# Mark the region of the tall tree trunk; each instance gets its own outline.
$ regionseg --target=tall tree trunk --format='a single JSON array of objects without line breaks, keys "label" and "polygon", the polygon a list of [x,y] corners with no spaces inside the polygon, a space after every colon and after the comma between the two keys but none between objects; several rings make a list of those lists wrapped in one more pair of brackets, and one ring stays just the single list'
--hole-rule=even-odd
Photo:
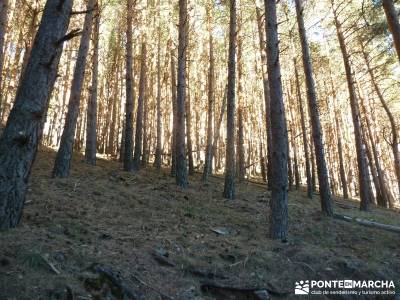
[{"label": "tall tree trunk", "polygon": [[133,5],[132,0],[127,0],[127,25],[126,34],[127,38],[126,53],[126,101],[125,116],[124,153],[123,166],[124,170],[129,172],[133,170],[133,114],[134,106],[133,65],[133,44],[132,35],[133,9]]},{"label": "tall tree trunk", "polygon": [[229,46],[228,63],[228,77],[227,100],[227,134],[226,145],[225,168],[225,179],[223,197],[229,199],[235,199],[235,96],[236,58],[236,39],[237,41],[236,32],[236,0],[230,0]]},{"label": "tall tree trunk", "polygon": [[3,70],[5,54],[5,35],[7,31],[8,19],[9,0],[3,0],[0,4],[0,113],[1,115],[2,105],[3,95],[4,93],[2,84],[3,80]]},{"label": "tall tree trunk", "polygon": [[341,134],[340,125],[339,127],[338,113],[339,112],[335,111],[335,122],[337,134],[337,142],[339,161],[340,177],[341,181],[343,196],[344,199],[348,199],[349,197],[347,184],[343,155],[343,150]]},{"label": "tall tree trunk", "polygon": [[303,16],[303,0],[295,0],[296,4],[297,21],[302,50],[303,64],[305,75],[307,90],[307,95],[312,126],[313,137],[318,176],[320,197],[321,203],[321,208],[324,214],[328,216],[333,216],[333,208],[330,190],[327,166],[326,165],[325,155],[323,145],[323,137],[320,119],[319,118],[319,108],[318,106],[313,75],[312,65]]},{"label": "tall tree trunk", "polygon": [[266,49],[266,45],[264,37],[265,33],[265,29],[263,31],[262,16],[260,8],[256,7],[257,20],[258,28],[261,59],[262,64],[263,86],[264,93],[265,111],[267,139],[267,184],[269,189],[271,189],[271,182],[270,180],[272,172],[272,167],[271,169],[272,161],[272,133],[271,129],[270,108],[270,95],[268,79],[267,70],[266,71],[267,64]]},{"label": "tall tree trunk", "polygon": [[33,40],[35,35],[36,29],[36,25],[39,14],[39,10],[37,2],[33,5],[31,7],[32,12],[31,13],[31,19],[28,30],[27,31],[27,35],[25,38],[25,49],[23,57],[21,70],[23,71],[26,67],[31,52]]},{"label": "tall tree trunk", "polygon": [[64,0],[54,1],[48,0],[45,6],[41,22],[35,39],[30,58],[19,85],[14,106],[7,121],[7,124],[0,141],[0,229],[14,228],[20,222],[24,205],[26,192],[32,165],[35,159],[38,146],[42,137],[44,120],[47,112],[49,101],[57,75],[58,66],[62,51],[63,43],[67,38],[65,34],[68,28],[73,2],[72,0]]},{"label": "tall tree trunk", "polygon": [[342,34],[341,24],[338,19],[335,8],[333,6],[335,24],[338,38],[345,68],[347,82],[349,93],[354,129],[358,166],[359,186],[361,203],[360,204],[360,209],[365,211],[369,210],[370,203],[371,201],[368,186],[368,174],[366,158],[363,142],[360,115],[359,107],[355,90],[354,81],[351,67],[343,33]]},{"label": "tall tree trunk", "polygon": [[[143,120],[142,125],[143,123],[142,136],[142,155],[141,164],[144,168],[148,163],[149,155],[150,148],[149,150],[149,139],[151,140],[151,134],[149,138],[148,131],[149,124],[148,120],[149,114],[149,101],[148,103],[149,95],[149,88],[146,81],[143,103]],[[152,75],[150,82],[150,84],[151,88],[154,84],[153,83],[153,76]]]},{"label": "tall tree trunk", "polygon": [[382,4],[386,17],[389,29],[392,34],[394,45],[398,56],[399,62],[400,60],[400,29],[399,16],[397,11],[396,10],[393,0],[382,0]]},{"label": "tall tree trunk", "polygon": [[213,37],[210,28],[209,41],[209,61],[208,84],[208,99],[207,122],[207,141],[205,157],[205,161],[202,180],[205,182],[208,180],[208,176],[212,173],[212,154],[213,138],[212,133],[213,119],[214,93],[214,62]]},{"label": "tall tree trunk", "polygon": [[[190,90],[188,87],[186,93],[185,109],[186,131],[187,147],[188,167],[189,173],[190,175],[194,175],[194,164],[193,155],[192,134],[192,124],[191,103],[191,95]],[[191,64],[187,63],[187,85],[189,85],[190,81],[190,65]]]},{"label": "tall tree trunk", "polygon": [[279,52],[278,26],[275,0],[265,0],[266,28],[267,51],[268,73],[269,85],[271,100],[271,109],[270,113],[272,136],[272,166],[270,212],[269,223],[270,221],[269,233],[271,238],[276,239],[286,240],[288,229],[288,177],[287,152],[288,148],[287,129],[285,122],[285,111],[284,107],[280,67]]},{"label": "tall tree trunk", "polygon": [[177,86],[176,109],[176,130],[175,134],[176,160],[176,184],[181,187],[185,188],[188,184],[188,174],[186,158],[185,135],[185,112],[186,90],[186,64],[188,40],[188,23],[187,0],[179,0],[179,33],[178,56]]},{"label": "tall tree trunk", "polygon": [[157,101],[156,105],[157,125],[157,130],[155,158],[154,163],[154,167],[158,170],[162,169],[161,168],[161,155],[162,151],[161,147],[162,139],[161,141],[162,133],[162,126],[161,121],[162,123],[161,104],[161,93],[162,89],[161,82],[161,29],[159,24],[158,29],[158,34],[157,57],[157,97],[156,101]]},{"label": "tall tree trunk", "polygon": [[62,178],[68,177],[69,173],[72,156],[77,120],[79,112],[82,90],[84,80],[87,57],[89,47],[92,28],[95,2],[95,0],[88,0],[87,11],[85,17],[84,24],[74,72],[73,80],[71,88],[71,92],[66,119],[59,149],[57,153],[52,176]]},{"label": "tall tree trunk", "polygon": [[238,124],[237,133],[236,156],[237,154],[236,169],[236,175],[239,181],[239,182],[243,182],[245,178],[245,174],[246,170],[245,165],[244,140],[244,123],[243,116],[244,112],[243,103],[243,83],[242,85],[243,77],[243,44],[242,21],[242,15],[240,11],[237,23],[237,73],[237,99],[238,104],[237,115],[237,122]]},{"label": "tall tree trunk", "polygon": [[384,98],[380,88],[375,78],[374,72],[370,64],[370,60],[366,51],[364,47],[363,43],[361,43],[361,47],[363,55],[367,68],[368,72],[370,76],[373,87],[386,113],[389,120],[391,126],[392,140],[391,146],[393,154],[394,160],[394,165],[398,186],[399,196],[400,194],[400,158],[399,145],[400,143],[398,133],[398,129],[396,124],[395,119]]},{"label": "tall tree trunk", "polygon": [[140,169],[140,163],[142,154],[143,140],[143,125],[144,109],[144,105],[146,94],[146,72],[147,74],[146,65],[146,56],[147,54],[146,45],[143,41],[141,52],[141,66],[139,84],[139,88],[138,103],[136,121],[135,144],[133,162],[133,169],[136,171]]},{"label": "tall tree trunk", "polygon": [[217,160],[217,157],[218,142],[220,137],[220,130],[225,112],[226,108],[227,96],[227,86],[226,88],[223,97],[221,107],[219,118],[216,123],[215,126],[213,140],[212,148],[211,163],[210,161],[211,167],[213,163],[213,159],[215,159],[216,161],[216,169],[220,169],[218,168],[219,162],[219,155]]},{"label": "tall tree trunk", "polygon": [[294,64],[296,84],[297,98],[299,103],[300,117],[301,126],[302,130],[302,134],[304,154],[305,166],[306,172],[307,194],[308,198],[312,199],[313,193],[312,175],[311,170],[308,139],[306,124],[305,116],[302,97],[299,78],[296,61],[294,58]]},{"label": "tall tree trunk", "polygon": [[98,86],[98,74],[99,52],[99,39],[100,17],[100,13],[98,3],[96,3],[97,10],[94,24],[93,41],[92,71],[92,81],[90,89],[90,94],[88,102],[87,113],[86,143],[85,152],[85,158],[87,164],[96,165],[97,138],[97,108]]},{"label": "tall tree trunk", "polygon": [[241,106],[239,106],[238,111],[238,123],[237,144],[237,176],[240,182],[244,182],[245,178],[246,169],[245,164],[244,141],[244,127],[243,114],[243,110]]},{"label": "tall tree trunk", "polygon": [[175,177],[176,175],[176,142],[177,120],[177,87],[176,74],[175,63],[174,52],[172,49],[171,54],[171,95],[172,99],[173,121],[172,135],[171,146],[171,176]]}]

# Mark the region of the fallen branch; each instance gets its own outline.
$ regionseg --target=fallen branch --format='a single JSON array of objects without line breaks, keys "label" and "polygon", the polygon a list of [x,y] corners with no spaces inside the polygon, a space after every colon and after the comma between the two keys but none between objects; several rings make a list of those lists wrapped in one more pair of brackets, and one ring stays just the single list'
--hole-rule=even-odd
[{"label": "fallen branch", "polygon": [[366,219],[355,218],[348,216],[336,214],[335,213],[334,218],[345,221],[350,222],[356,223],[367,227],[376,228],[392,232],[399,233],[400,233],[400,227],[379,223],[372,221],[364,220]]}]

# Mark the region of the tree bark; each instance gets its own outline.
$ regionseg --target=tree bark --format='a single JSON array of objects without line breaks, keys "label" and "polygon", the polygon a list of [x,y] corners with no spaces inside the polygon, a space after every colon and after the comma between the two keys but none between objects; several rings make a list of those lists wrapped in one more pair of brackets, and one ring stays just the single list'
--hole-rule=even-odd
[{"label": "tree bark", "polygon": [[272,158],[272,134],[271,130],[270,109],[270,93],[269,88],[268,77],[266,67],[267,67],[266,46],[264,37],[265,31],[263,28],[262,19],[262,15],[260,9],[256,7],[257,20],[259,36],[260,52],[262,65],[263,85],[264,94],[265,110],[265,115],[267,138],[267,170],[266,174],[267,180],[267,185],[270,190],[271,188],[271,184],[270,180],[272,171],[271,167],[272,163],[271,164]]},{"label": "tree bark", "polygon": [[325,157],[321,124],[319,116],[319,110],[315,88],[315,82],[314,82],[312,65],[303,16],[303,0],[296,0],[296,8],[298,28],[302,49],[303,65],[304,69],[307,89],[307,95],[312,127],[314,146],[317,168],[319,187],[321,206],[322,212],[328,216],[333,216],[333,209],[328,174]]},{"label": "tree bark", "polygon": [[359,186],[361,203],[360,204],[360,209],[365,211],[369,210],[371,198],[368,187],[368,174],[366,158],[362,133],[359,107],[355,90],[354,81],[348,53],[341,27],[341,24],[338,19],[335,8],[333,8],[334,14],[334,19],[338,38],[345,68],[347,82],[349,93],[350,103],[354,128],[354,132],[356,145],[358,168]]},{"label": "tree bark", "polygon": [[161,155],[162,150],[161,147],[162,127],[161,100],[161,88],[162,90],[161,81],[161,29],[159,24],[158,29],[158,34],[157,57],[157,94],[156,105],[157,125],[156,150],[155,155],[154,166],[157,170],[161,170],[161,160],[162,162]]},{"label": "tree bark", "polygon": [[100,13],[98,3],[96,3],[96,15],[94,24],[93,41],[92,71],[92,81],[90,89],[90,93],[87,110],[87,118],[86,137],[85,158],[87,164],[96,165],[97,138],[97,108],[98,86],[98,74],[99,52],[99,37],[100,17]]},{"label": "tree bark", "polygon": [[179,0],[179,32],[178,55],[178,69],[177,74],[178,78],[177,85],[176,112],[176,135],[175,139],[176,145],[176,184],[181,187],[185,188],[188,184],[188,174],[186,158],[185,133],[185,112],[186,90],[186,62],[187,56],[188,34],[188,21],[187,0]]},{"label": "tree bark", "polygon": [[225,179],[223,197],[232,200],[235,198],[235,104],[235,90],[236,68],[236,46],[237,42],[236,23],[237,16],[236,15],[236,0],[230,0],[229,46],[228,63],[228,77],[227,100],[227,134],[226,145],[225,168]]},{"label": "tree bark", "polygon": [[94,27],[93,45],[92,68],[92,81],[91,86],[89,91],[90,93],[88,101],[87,112],[86,139],[85,156],[85,162],[92,165],[96,165],[97,139],[97,108],[98,86],[98,60],[99,54],[98,50],[99,36],[99,21],[100,16],[97,15]]},{"label": "tree bark", "polygon": [[141,52],[141,66],[139,84],[139,88],[138,103],[136,121],[135,144],[133,162],[133,170],[138,171],[140,168],[140,163],[142,154],[143,142],[143,129],[144,105],[146,94],[146,75],[147,72],[146,67],[147,62],[146,56],[147,54],[146,45],[143,41]]},{"label": "tree bark", "polygon": [[207,122],[207,141],[205,157],[205,161],[202,180],[205,182],[208,180],[208,176],[212,173],[212,152],[213,140],[212,133],[213,119],[214,93],[214,60],[213,39],[212,34],[210,29],[209,40],[209,61],[208,84],[208,99]]},{"label": "tree bark", "polygon": [[266,24],[267,56],[268,74],[271,103],[271,109],[270,113],[272,136],[272,166],[270,213],[269,223],[270,221],[269,233],[271,238],[276,239],[286,240],[288,231],[288,180],[287,151],[288,147],[287,128],[285,122],[285,111],[284,107],[280,67],[279,54],[278,24],[277,19],[276,4],[276,0],[265,0]]},{"label": "tree bark", "polygon": [[126,97],[125,120],[125,131],[124,140],[125,138],[124,149],[125,147],[124,153],[123,166],[124,170],[129,172],[133,171],[133,112],[134,108],[133,75],[133,59],[132,55],[133,49],[132,43],[133,43],[132,39],[133,32],[132,34],[133,9],[133,5],[132,0],[127,0],[127,25],[126,34],[127,38],[126,51]]},{"label": "tree bark", "polygon": [[3,88],[2,84],[3,80],[3,71],[5,48],[5,35],[7,31],[8,19],[9,1],[7,0],[3,0],[0,4],[0,115],[2,108]]},{"label": "tree bark", "polygon": [[69,0],[49,1],[45,5],[41,22],[34,43],[29,61],[20,81],[16,96],[15,103],[0,141],[0,229],[14,228],[20,222],[31,168],[36,156],[38,146],[42,137],[44,120],[47,112],[49,101],[57,75],[57,70],[61,55],[66,32],[68,28],[73,1]]},{"label": "tree bark", "polygon": [[92,28],[95,2],[95,0],[88,0],[87,11],[85,17],[84,24],[76,63],[74,73],[66,119],[59,149],[57,153],[53,171],[53,177],[65,178],[69,176],[70,165],[72,157],[75,134],[80,105],[85,73],[86,64],[89,47]]},{"label": "tree bark", "polygon": [[[194,163],[193,154],[192,133],[192,124],[191,103],[191,95],[189,87],[187,87],[186,94],[185,105],[185,109],[186,131],[187,147],[188,167],[189,175],[194,175]],[[190,63],[189,65],[190,58],[187,64],[187,85],[189,85],[190,81]]]},{"label": "tree bark", "polygon": [[171,176],[175,177],[176,175],[176,142],[177,120],[177,89],[176,72],[175,63],[174,52],[172,49],[171,54],[171,90],[173,117],[172,139],[171,142]]}]

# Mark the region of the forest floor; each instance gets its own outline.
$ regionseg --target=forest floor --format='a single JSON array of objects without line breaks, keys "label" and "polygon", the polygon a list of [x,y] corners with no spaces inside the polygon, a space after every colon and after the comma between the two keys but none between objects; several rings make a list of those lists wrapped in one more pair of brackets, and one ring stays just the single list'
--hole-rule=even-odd
[{"label": "forest floor", "polygon": [[[119,162],[99,160],[96,167],[87,166],[80,157],[75,155],[69,179],[52,179],[50,175],[55,155],[52,150],[43,148],[39,153],[33,170],[22,223],[18,228],[0,233],[0,299],[123,299],[135,294],[140,299],[266,299],[266,289],[272,298],[294,298],[294,281],[310,279],[376,279],[395,280],[398,289],[400,284],[400,239],[398,234],[321,216],[317,195],[313,200],[307,199],[303,192],[291,192],[289,200],[289,238],[287,243],[267,239],[267,224],[269,193],[262,185],[246,183],[237,186],[237,200],[229,201],[222,199],[223,179],[212,177],[208,184],[202,184],[200,175],[190,178],[190,187],[185,190],[176,187],[167,170],[158,173],[151,166],[135,174],[123,172]],[[400,215],[392,211],[374,208],[371,213],[360,213],[355,202],[337,200],[336,212],[394,225],[400,225]],[[212,285],[236,288],[230,290],[217,288]],[[255,293],[252,288],[261,290]],[[353,299],[344,296],[340,299]]]}]

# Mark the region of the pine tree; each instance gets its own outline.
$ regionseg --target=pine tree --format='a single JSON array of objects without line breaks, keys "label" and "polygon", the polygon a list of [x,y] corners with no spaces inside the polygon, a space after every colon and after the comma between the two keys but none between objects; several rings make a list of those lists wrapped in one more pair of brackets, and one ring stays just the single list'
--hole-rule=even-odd
[{"label": "pine tree", "polygon": [[72,10],[73,0],[48,0],[44,9],[41,22],[34,42],[29,60],[19,83],[15,103],[0,141],[0,229],[14,228],[20,222],[32,165],[35,159],[37,151],[43,132],[43,125],[47,111],[50,97],[56,80],[58,67],[63,47],[63,43],[74,36],[74,31],[66,35]]}]

